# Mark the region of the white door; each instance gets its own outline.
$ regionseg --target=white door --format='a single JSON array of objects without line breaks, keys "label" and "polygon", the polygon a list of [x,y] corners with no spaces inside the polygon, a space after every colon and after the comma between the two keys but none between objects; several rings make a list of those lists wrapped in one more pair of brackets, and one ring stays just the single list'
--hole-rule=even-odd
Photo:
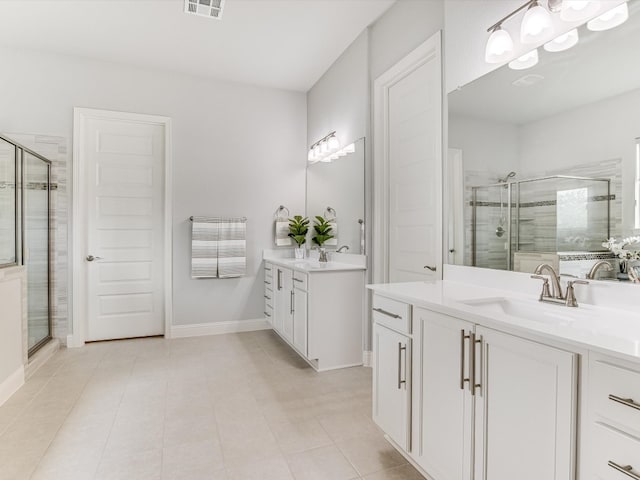
[{"label": "white door", "polygon": [[419,308],[413,308],[414,337],[419,339],[413,355],[413,409],[415,429],[413,433],[413,456],[417,463],[434,478],[445,480],[468,480],[472,478],[472,425],[473,403],[469,382],[470,358],[471,349],[470,340],[473,324],[448,316]]},{"label": "white door", "polygon": [[478,354],[477,385],[475,400],[475,480],[539,480],[543,479],[570,480],[575,478],[575,440],[577,403],[576,398],[577,387],[575,355],[571,353],[482,327],[476,327],[476,338],[482,340],[482,350]]},{"label": "white door", "polygon": [[85,224],[75,226],[86,229],[86,249],[84,253],[86,270],[86,301],[87,317],[85,337],[87,341],[160,335],[165,333],[164,288],[164,209],[165,125],[129,120],[115,116],[113,117],[85,116],[75,132],[81,136],[78,142],[77,161],[82,162],[85,175],[80,181],[85,182],[83,202],[86,206]]},{"label": "white door", "polygon": [[375,234],[383,246],[373,262],[387,262],[385,279],[376,276],[376,280],[398,282],[441,278],[442,253],[442,96],[440,36],[438,33],[375,81],[375,130],[376,134],[375,157],[378,164],[376,171],[376,197],[380,196],[382,204],[375,204],[377,224]]},{"label": "white door", "polygon": [[405,451],[410,451],[410,372],[409,364],[410,360],[410,341],[407,337],[375,323],[373,331],[374,365],[373,374],[373,419],[383,431]]}]

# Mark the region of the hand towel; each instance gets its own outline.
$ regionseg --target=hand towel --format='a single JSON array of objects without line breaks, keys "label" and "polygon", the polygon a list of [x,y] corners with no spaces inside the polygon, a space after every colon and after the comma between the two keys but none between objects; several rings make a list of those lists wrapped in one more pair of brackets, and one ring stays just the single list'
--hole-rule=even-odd
[{"label": "hand towel", "polygon": [[277,217],[275,221],[275,242],[276,246],[290,246],[293,241],[288,235],[290,231],[289,228],[289,222],[287,218],[281,217]]},{"label": "hand towel", "polygon": [[191,275],[193,279],[204,278],[216,278],[218,275],[218,223],[205,217],[194,217],[192,221],[192,246]]},{"label": "hand towel", "polygon": [[244,219],[238,218],[230,218],[228,219],[222,219],[218,225],[219,232],[218,249],[218,278],[230,278],[241,277],[246,274],[246,223]]}]

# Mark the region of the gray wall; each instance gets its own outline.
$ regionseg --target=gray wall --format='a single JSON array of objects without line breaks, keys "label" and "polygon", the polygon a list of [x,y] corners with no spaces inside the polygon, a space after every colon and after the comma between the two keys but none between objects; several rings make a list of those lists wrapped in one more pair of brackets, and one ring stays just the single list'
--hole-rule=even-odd
[{"label": "gray wall", "polygon": [[[261,251],[272,246],[272,214],[281,203],[295,211],[304,208],[304,173],[306,157],[306,94],[224,82],[61,55],[2,49],[3,70],[22,74],[0,76],[0,90],[12,93],[4,96],[0,117],[0,130],[72,137],[73,106],[170,116],[173,121],[173,209],[174,325],[263,318]],[[242,215],[248,217],[247,277],[239,279],[193,281],[189,275],[190,234],[189,215]]]}]

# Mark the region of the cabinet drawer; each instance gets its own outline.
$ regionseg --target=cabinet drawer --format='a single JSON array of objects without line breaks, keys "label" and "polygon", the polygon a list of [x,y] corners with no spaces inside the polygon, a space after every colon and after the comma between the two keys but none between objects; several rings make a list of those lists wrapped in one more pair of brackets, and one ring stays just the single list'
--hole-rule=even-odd
[{"label": "cabinet drawer", "polygon": [[[595,477],[602,480],[628,480],[636,478],[640,479],[640,439],[626,434],[597,422],[592,426],[593,442],[593,465]],[[628,474],[619,470],[628,470]]]},{"label": "cabinet drawer", "polygon": [[640,372],[594,359],[590,365],[590,401],[595,414],[610,420],[621,426],[626,430],[631,429],[640,435]]},{"label": "cabinet drawer", "polygon": [[273,268],[272,264],[268,263],[266,263],[264,268],[265,272],[265,279],[272,280],[273,276]]},{"label": "cabinet drawer", "polygon": [[293,274],[293,287],[302,290],[307,291],[308,279],[308,275],[300,272],[294,271]]},{"label": "cabinet drawer", "polygon": [[373,312],[373,320],[377,323],[385,326],[399,332],[406,333],[411,333],[411,326],[410,305],[378,295],[374,295],[372,308]]}]

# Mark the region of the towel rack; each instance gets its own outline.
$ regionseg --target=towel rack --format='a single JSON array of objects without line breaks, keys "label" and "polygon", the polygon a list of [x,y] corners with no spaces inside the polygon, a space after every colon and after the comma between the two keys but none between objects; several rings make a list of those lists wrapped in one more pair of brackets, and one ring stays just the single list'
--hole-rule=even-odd
[{"label": "towel rack", "polygon": [[276,218],[280,217],[280,212],[286,211],[286,218],[288,219],[290,216],[290,212],[288,208],[282,205],[280,205],[276,211],[275,210],[274,215]]},{"label": "towel rack", "polygon": [[[232,220],[236,220],[241,222],[245,222],[247,221],[247,217],[203,217],[203,221],[212,223],[221,222]],[[194,220],[194,216],[189,216],[189,220],[193,222]]]}]

